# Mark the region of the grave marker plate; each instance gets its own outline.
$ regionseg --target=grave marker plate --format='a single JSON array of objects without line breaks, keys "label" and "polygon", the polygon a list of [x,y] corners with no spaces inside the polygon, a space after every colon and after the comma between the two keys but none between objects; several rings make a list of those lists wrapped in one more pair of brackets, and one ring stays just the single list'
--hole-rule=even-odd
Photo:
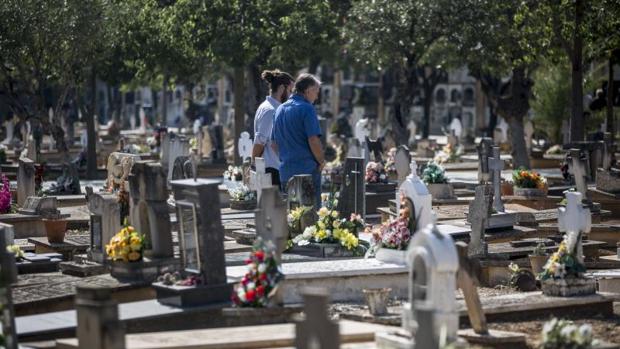
[{"label": "grave marker plate", "polygon": [[179,214],[180,242],[182,245],[181,251],[184,268],[189,272],[200,273],[200,253],[198,247],[198,233],[196,211],[196,207],[193,203],[185,201],[180,201],[176,203]]}]

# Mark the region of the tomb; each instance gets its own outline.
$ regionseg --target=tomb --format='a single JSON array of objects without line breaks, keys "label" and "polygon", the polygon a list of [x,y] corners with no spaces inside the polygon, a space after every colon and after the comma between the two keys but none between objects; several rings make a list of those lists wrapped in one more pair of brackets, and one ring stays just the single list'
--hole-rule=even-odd
[{"label": "tomb", "polygon": [[20,158],[19,163],[17,179],[17,206],[22,207],[26,201],[27,198],[35,195],[35,171],[34,162],[27,158]]},{"label": "tomb", "polygon": [[[43,197],[31,196],[26,199],[17,213],[7,214],[0,215],[0,222],[12,225],[14,230],[14,237],[20,239],[34,237],[44,237],[48,236],[48,227],[58,222],[66,225],[69,214],[61,214],[57,207],[57,197]],[[64,237],[64,230],[62,232]]]},{"label": "tomb", "polygon": [[305,319],[297,321],[295,328],[295,348],[300,349],[329,348],[339,348],[340,344],[339,325],[331,320],[328,314],[328,307],[329,293],[324,289],[312,289],[308,288],[302,291],[304,302],[304,309]]},{"label": "tomb", "polygon": [[364,218],[366,214],[365,204],[364,163],[364,158],[349,157],[345,160],[342,184],[339,193],[337,211],[341,213],[341,217],[350,217],[351,213],[361,214]]},{"label": "tomb", "polygon": [[432,217],[433,213],[432,206],[432,197],[426,186],[421,180],[417,174],[417,164],[415,160],[412,160],[410,164],[410,174],[400,187],[396,198],[397,202],[396,212],[400,212],[401,208],[401,197],[404,197],[405,204],[409,207],[412,215],[411,218],[415,223],[410,225],[412,231],[416,231],[429,224],[432,223]]},{"label": "tomb", "polygon": [[222,125],[211,125],[202,128],[203,132],[201,156],[197,165],[197,177],[203,178],[208,177],[218,177],[225,171],[228,166],[226,162],[224,143],[224,133]]},{"label": "tomb", "polygon": [[612,167],[612,160],[614,152],[614,147],[610,140],[611,136],[610,134],[605,134],[605,141],[603,142],[602,163],[602,167],[597,169],[596,182],[596,189],[590,189],[589,194],[592,198],[594,200],[601,203],[601,207],[607,210],[610,210],[612,214],[616,218],[620,216],[620,170],[616,167]]},{"label": "tomb", "polygon": [[158,301],[164,304],[181,307],[210,304],[224,303],[229,301],[232,290],[232,284],[228,283],[225,264],[224,251],[224,235],[217,196],[219,180],[198,180],[189,179],[171,182],[176,202],[177,216],[179,220],[179,240],[182,269],[188,277],[197,280],[190,285],[167,285],[161,282],[152,284],[156,291]]}]

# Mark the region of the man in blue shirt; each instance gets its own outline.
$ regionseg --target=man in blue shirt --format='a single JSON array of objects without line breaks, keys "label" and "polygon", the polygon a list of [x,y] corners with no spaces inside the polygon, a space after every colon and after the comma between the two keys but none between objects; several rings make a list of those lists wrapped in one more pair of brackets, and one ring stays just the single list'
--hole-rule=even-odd
[{"label": "man in blue shirt", "polygon": [[319,96],[320,84],[318,79],[310,74],[301,74],[295,82],[295,92],[290,99],[277,108],[272,133],[272,140],[279,153],[280,163],[280,178],[284,191],[289,179],[295,175],[306,174],[312,175],[316,196],[317,207],[321,202],[321,172],[325,163],[320,140],[321,132],[317,115],[313,105]]}]

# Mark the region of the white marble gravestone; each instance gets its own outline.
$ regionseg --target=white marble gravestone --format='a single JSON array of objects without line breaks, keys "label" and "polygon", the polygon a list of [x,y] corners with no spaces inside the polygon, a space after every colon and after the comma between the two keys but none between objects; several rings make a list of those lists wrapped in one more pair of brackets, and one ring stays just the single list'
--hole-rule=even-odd
[{"label": "white marble gravestone", "polygon": [[583,264],[582,234],[589,233],[591,229],[591,213],[589,208],[583,206],[582,201],[582,194],[578,192],[571,192],[567,191],[565,194],[567,202],[566,207],[562,207],[558,208],[558,228],[560,232],[565,232],[568,237],[568,244],[569,252],[575,250],[577,260]]},{"label": "white marble gravestone", "polygon": [[361,146],[365,143],[367,137],[370,137],[370,131],[368,127],[369,120],[366,118],[362,119],[360,119],[355,125],[355,137],[358,141]]},{"label": "white marble gravestone", "polygon": [[445,331],[447,343],[451,343],[457,339],[459,317],[455,298],[456,284],[456,277],[459,267],[459,258],[454,242],[449,234],[441,233],[432,222],[412,236],[407,253],[407,264],[409,268],[409,303],[405,303],[403,307],[403,328],[413,334],[418,327],[416,322],[420,321],[417,311],[429,311],[433,314],[432,333],[424,335],[430,335],[437,339],[441,336],[441,332]]},{"label": "white marble gravestone", "polygon": [[460,141],[463,134],[463,127],[461,122],[457,117],[453,118],[448,128],[449,134],[454,136]]},{"label": "white marble gravestone", "polygon": [[249,133],[245,131],[240,134],[240,137],[238,141],[238,149],[239,155],[241,158],[243,163],[245,160],[252,157],[252,151],[253,143]]},{"label": "white marble gravestone", "polygon": [[409,137],[408,141],[409,145],[410,145],[414,144],[416,140],[417,126],[414,120],[412,119],[408,122],[407,128],[409,132]]},{"label": "white marble gravestone", "polygon": [[401,195],[410,200],[414,207],[413,218],[415,219],[417,227],[424,227],[432,223],[432,217],[433,213],[432,206],[432,197],[427,187],[417,174],[417,164],[415,160],[411,161],[410,169],[411,173],[400,186],[396,197],[397,207],[397,212],[400,212],[401,201],[400,198]]},{"label": "white marble gravestone", "polygon": [[260,201],[263,189],[268,188],[272,186],[272,182],[271,173],[266,173],[266,167],[264,159],[259,157],[255,159],[256,171],[250,171],[250,176],[249,185],[250,189],[255,190],[257,194],[257,199],[259,203]]},{"label": "white marble gravestone", "polygon": [[494,140],[499,144],[508,142],[508,132],[509,126],[506,121],[502,118],[500,116],[497,126],[496,125],[497,136]]},{"label": "white marble gravestone", "polygon": [[397,175],[398,187],[406,180],[406,178],[410,173],[411,156],[408,147],[404,146],[398,146],[397,150],[394,158]]}]

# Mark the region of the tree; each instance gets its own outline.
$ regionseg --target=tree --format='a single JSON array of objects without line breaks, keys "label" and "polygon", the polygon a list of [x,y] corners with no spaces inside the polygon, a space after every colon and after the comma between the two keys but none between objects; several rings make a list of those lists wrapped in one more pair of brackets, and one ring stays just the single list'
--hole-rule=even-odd
[{"label": "tree", "polygon": [[571,93],[570,72],[568,62],[565,60],[556,64],[547,62],[540,67],[536,72],[534,76],[536,83],[533,89],[534,100],[532,106],[535,113],[535,120],[538,128],[543,129],[548,135],[553,142],[562,143],[562,122],[570,112],[570,99]]}]

